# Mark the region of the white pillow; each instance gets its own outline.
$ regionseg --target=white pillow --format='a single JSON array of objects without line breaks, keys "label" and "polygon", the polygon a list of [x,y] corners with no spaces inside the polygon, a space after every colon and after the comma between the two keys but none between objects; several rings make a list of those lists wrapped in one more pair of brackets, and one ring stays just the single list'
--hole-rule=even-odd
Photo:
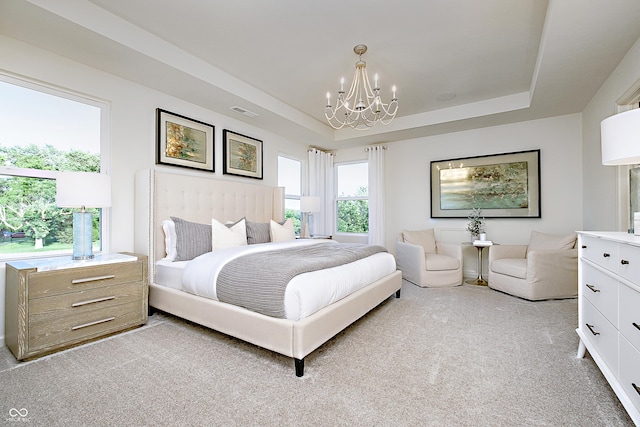
[{"label": "white pillow", "polygon": [[164,259],[170,261],[174,261],[177,255],[177,247],[176,249],[177,238],[174,221],[170,220],[163,220],[161,224],[165,237],[165,251],[166,255]]},{"label": "white pillow", "polygon": [[214,219],[212,219],[212,250],[214,251],[227,248],[247,245],[246,226],[245,218],[243,218],[232,225],[225,225]]},{"label": "white pillow", "polygon": [[295,233],[293,225],[291,218],[288,218],[282,225],[275,221],[270,220],[270,236],[272,242],[277,242],[293,240],[295,239]]}]

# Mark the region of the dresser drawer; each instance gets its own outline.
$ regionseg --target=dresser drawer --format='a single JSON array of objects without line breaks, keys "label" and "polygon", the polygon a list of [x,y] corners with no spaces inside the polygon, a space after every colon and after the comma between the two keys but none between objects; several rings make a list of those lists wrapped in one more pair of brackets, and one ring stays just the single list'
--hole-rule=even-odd
[{"label": "dresser drawer", "polygon": [[617,273],[618,271],[619,260],[618,255],[618,243],[613,241],[605,240],[588,236],[583,236],[581,240],[581,256],[608,270]]},{"label": "dresser drawer", "polygon": [[593,345],[604,361],[612,372],[617,374],[618,370],[618,331],[588,300],[584,300],[582,306],[583,314],[582,323],[580,327],[586,337]]},{"label": "dresser drawer", "polygon": [[[619,284],[619,305],[620,309],[619,314],[619,329],[622,335],[640,351],[640,292],[637,291],[623,284]],[[638,370],[640,370],[640,366],[638,366]]]},{"label": "dresser drawer", "polygon": [[619,275],[633,283],[640,283],[640,247],[628,245],[619,245]]},{"label": "dresser drawer", "polygon": [[619,380],[625,392],[633,403],[636,409],[640,411],[640,352],[628,342],[622,335],[620,338],[620,363]]},{"label": "dresser drawer", "polygon": [[122,262],[89,267],[69,268],[69,269],[46,271],[31,274],[29,278],[29,300],[40,297],[78,291],[86,289],[101,287],[142,280],[142,268],[140,262]]},{"label": "dresser drawer", "polygon": [[36,352],[44,350],[51,350],[124,329],[124,328],[141,324],[144,320],[139,300],[110,307],[95,308],[90,311],[73,313],[59,318],[53,323],[48,316],[41,316],[30,321],[28,343],[30,352]]},{"label": "dresser drawer", "polygon": [[582,294],[588,300],[617,328],[618,323],[618,281],[613,277],[583,262],[582,275]]},{"label": "dresser drawer", "polygon": [[99,308],[110,307],[134,301],[141,301],[143,297],[143,285],[139,282],[133,282],[113,286],[82,290],[77,292],[56,295],[49,297],[36,299],[32,300],[29,306],[29,322],[44,323],[48,321],[55,321],[60,318],[66,316],[79,313],[89,312]]}]

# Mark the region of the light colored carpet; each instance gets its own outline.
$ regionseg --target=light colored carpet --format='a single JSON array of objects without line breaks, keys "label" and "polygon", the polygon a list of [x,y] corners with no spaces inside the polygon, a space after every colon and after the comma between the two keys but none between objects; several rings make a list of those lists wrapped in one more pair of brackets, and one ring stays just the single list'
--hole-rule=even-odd
[{"label": "light colored carpet", "polygon": [[[26,363],[17,363],[6,348],[0,349],[0,422],[15,426],[20,421],[49,426],[128,425],[229,425],[292,426],[629,426],[633,424],[591,359],[577,359],[577,300],[529,302],[482,287],[469,285],[443,289],[423,289],[404,282],[401,299],[392,298],[307,357],[304,378],[295,377],[293,360],[165,314],[155,314],[143,328]],[[21,419],[15,410],[25,408],[29,412]]]}]

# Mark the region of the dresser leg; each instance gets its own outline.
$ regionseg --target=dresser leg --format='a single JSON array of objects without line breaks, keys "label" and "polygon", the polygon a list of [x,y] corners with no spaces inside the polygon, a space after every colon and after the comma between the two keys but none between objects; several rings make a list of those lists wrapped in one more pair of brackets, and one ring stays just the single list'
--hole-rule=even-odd
[{"label": "dresser leg", "polygon": [[581,338],[579,344],[579,345],[577,353],[577,358],[584,358],[586,350],[586,348]]}]

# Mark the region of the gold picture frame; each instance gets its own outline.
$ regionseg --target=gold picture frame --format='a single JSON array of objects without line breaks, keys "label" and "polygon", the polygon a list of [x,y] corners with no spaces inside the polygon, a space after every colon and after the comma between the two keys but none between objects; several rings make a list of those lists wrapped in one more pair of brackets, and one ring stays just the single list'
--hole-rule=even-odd
[{"label": "gold picture frame", "polygon": [[257,179],[263,179],[263,141],[225,129],[223,132],[223,173],[226,174],[240,176]]}]

